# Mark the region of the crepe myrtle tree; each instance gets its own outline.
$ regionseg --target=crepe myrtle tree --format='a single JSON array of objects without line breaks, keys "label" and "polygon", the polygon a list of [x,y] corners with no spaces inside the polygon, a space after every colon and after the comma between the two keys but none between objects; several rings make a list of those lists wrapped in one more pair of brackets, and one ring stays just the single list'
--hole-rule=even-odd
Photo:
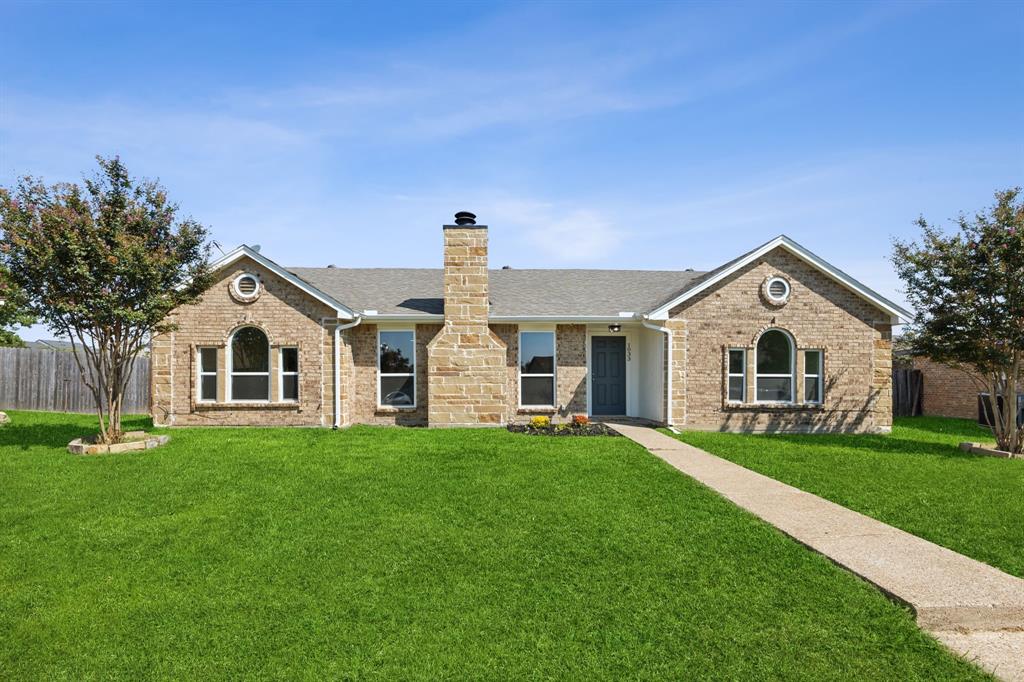
[{"label": "crepe myrtle tree", "polygon": [[0,268],[11,286],[19,291],[26,311],[72,342],[82,379],[95,398],[99,423],[99,442],[112,443],[122,440],[121,413],[124,391],[131,376],[136,358],[152,335],[174,329],[166,316],[180,305],[195,302],[209,284],[207,228],[190,218],[178,218],[178,205],[169,202],[164,189],[157,182],[132,178],[119,158],[98,158],[99,170],[81,186],[65,183],[48,186],[34,177],[23,177],[14,188],[0,188]]},{"label": "crepe myrtle tree", "polygon": [[960,215],[955,221],[958,231],[948,235],[919,217],[917,223],[922,232],[921,243],[895,240],[892,259],[900,278],[905,282],[907,298],[920,314],[905,335],[912,352],[965,371],[988,397],[992,415],[992,427],[999,449],[1020,455],[1024,446],[1024,433],[1018,425],[1018,393],[1024,389],[1024,205],[1019,188],[996,192],[994,205],[974,216]]},{"label": "crepe myrtle tree", "polygon": [[24,347],[25,343],[11,327],[16,325],[27,326],[33,323],[34,319],[24,306],[24,300],[20,291],[14,287],[5,271],[0,266],[0,347]]}]

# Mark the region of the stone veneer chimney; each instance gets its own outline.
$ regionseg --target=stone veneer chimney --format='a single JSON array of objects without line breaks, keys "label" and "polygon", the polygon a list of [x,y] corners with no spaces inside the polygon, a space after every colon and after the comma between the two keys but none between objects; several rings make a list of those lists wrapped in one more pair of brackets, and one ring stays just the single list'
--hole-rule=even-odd
[{"label": "stone veneer chimney", "polygon": [[503,342],[489,330],[488,321],[488,231],[486,225],[477,225],[473,213],[462,212],[455,214],[456,224],[443,226],[444,246],[444,327],[428,345],[428,421],[430,426],[464,426],[497,425],[504,423],[507,406],[506,348]]}]

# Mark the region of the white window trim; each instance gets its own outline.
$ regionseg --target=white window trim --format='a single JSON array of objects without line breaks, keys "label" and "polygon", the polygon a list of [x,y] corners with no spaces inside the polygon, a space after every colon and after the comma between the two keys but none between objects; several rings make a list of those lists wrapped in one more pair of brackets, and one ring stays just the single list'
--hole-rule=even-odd
[{"label": "white window trim", "polygon": [[[300,396],[297,384],[296,398],[284,398],[284,378],[288,376],[295,376],[298,384],[298,378],[301,368],[299,365],[298,346],[285,346],[278,349],[278,389],[278,401],[283,402],[295,403],[299,401]],[[296,354],[296,364],[297,370],[293,372],[286,372],[284,369],[283,355],[285,350],[295,350]]]},{"label": "white window trim", "polygon": [[[754,399],[756,403],[766,404],[789,405],[795,404],[797,388],[796,383],[796,343],[792,335],[784,329],[772,327],[761,333],[754,345],[755,359],[754,365],[755,375],[755,386]],[[762,374],[758,372],[758,348],[761,338],[766,334],[773,331],[780,332],[785,335],[789,343],[790,351],[790,362],[791,372],[787,374]],[[759,400],[759,383],[762,378],[790,378],[791,393],[790,400]]]},{"label": "white window trim", "polygon": [[[239,297],[245,300],[251,300],[256,298],[260,293],[260,288],[261,284],[260,279],[256,274],[248,272],[244,272],[235,277],[232,283],[232,287],[235,294]],[[251,278],[255,283],[255,288],[253,292],[249,294],[247,294],[241,291],[239,286],[240,281],[245,278]]]},{"label": "white window trim", "polygon": [[[806,370],[803,376],[805,385],[801,388],[806,388],[806,379],[810,377],[817,379],[817,394],[814,399],[809,399],[805,394],[804,399],[804,403],[819,405],[823,403],[823,394],[824,388],[823,375],[824,353],[823,349],[804,349],[805,356],[807,352],[817,353],[818,357],[818,365],[816,373],[807,374]],[[805,371],[806,369],[806,357],[805,359]]]},{"label": "white window trim", "polygon": [[[726,354],[726,372],[727,376],[726,387],[726,401],[735,404],[746,402],[747,390],[747,349],[743,348],[728,348]],[[735,377],[740,377],[742,381],[741,397],[738,401],[729,397],[730,380]],[[742,355],[742,369],[741,373],[733,373],[730,371],[731,363],[731,354],[739,351]]]},{"label": "white window trim", "polygon": [[[769,278],[765,284],[765,292],[770,300],[776,303],[783,303],[789,300],[791,292],[791,287],[788,281],[784,278],[780,276],[774,276]],[[782,283],[785,288],[785,291],[782,296],[777,297],[772,295],[771,290],[772,285],[777,282]]]},{"label": "white window trim", "polygon": [[[518,397],[518,408],[523,409],[555,409],[558,400],[556,375],[557,371],[557,333],[555,329],[547,329],[541,328],[531,329],[527,328],[518,330],[518,351],[517,372],[519,376]],[[530,373],[524,375],[522,371],[522,337],[523,333],[549,333],[552,337],[552,351],[553,369],[552,373],[536,374]],[[550,377],[552,382],[552,393],[553,401],[551,405],[537,404],[523,404],[522,398],[523,394],[522,385],[523,376],[530,377]]]},{"label": "white window trim", "polygon": [[[378,328],[377,335],[376,355],[377,369],[377,405],[379,409],[415,410],[417,406],[417,396],[418,380],[416,370],[416,328]],[[412,334],[412,373],[382,373],[380,369],[380,360],[381,336],[382,332],[407,332]],[[412,401],[412,405],[390,405],[382,403],[381,383],[383,377],[413,377]]]},{"label": "white window trim", "polygon": [[218,376],[218,370],[208,371],[204,370],[204,366],[202,360],[202,351],[211,349],[217,352],[217,347],[213,346],[201,346],[196,348],[196,353],[198,373],[197,400],[199,402],[208,403],[217,402],[217,396],[218,388],[215,384],[215,394],[213,398],[203,398],[203,378],[207,376],[213,376],[216,380]]},{"label": "white window trim", "polygon": [[[270,364],[271,358],[271,347],[269,338],[263,330],[253,325],[247,325],[235,330],[230,337],[227,347],[225,360],[227,381],[226,390],[226,398],[228,402],[249,403],[269,403],[271,392],[270,380],[271,372]],[[268,346],[268,372],[233,372],[233,346],[237,332],[250,327],[258,329],[267,336]],[[267,399],[253,399],[235,400],[233,396],[233,376],[267,376]]]}]

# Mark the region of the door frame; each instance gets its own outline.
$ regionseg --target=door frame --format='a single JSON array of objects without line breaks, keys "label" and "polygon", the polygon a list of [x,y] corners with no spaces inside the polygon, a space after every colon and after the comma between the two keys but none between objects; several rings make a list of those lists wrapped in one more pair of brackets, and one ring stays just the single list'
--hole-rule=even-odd
[{"label": "door frame", "polygon": [[637,364],[636,355],[637,347],[636,328],[627,328],[624,324],[621,331],[616,333],[609,332],[606,325],[592,325],[587,328],[586,341],[586,407],[588,416],[594,416],[592,410],[592,389],[591,385],[592,359],[592,337],[603,336],[621,337],[625,339],[626,365],[626,416],[637,416]]}]

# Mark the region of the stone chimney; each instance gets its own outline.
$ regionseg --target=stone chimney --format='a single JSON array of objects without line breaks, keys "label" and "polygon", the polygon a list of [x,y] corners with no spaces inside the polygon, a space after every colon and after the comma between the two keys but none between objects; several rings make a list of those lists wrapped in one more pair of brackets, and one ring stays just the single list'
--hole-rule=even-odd
[{"label": "stone chimney", "polygon": [[506,349],[504,343],[490,331],[488,324],[488,233],[486,225],[477,225],[473,213],[462,212],[455,214],[455,224],[443,226],[444,250],[444,327],[428,346],[428,421],[430,426],[471,426],[504,424],[507,410],[507,394]]}]

